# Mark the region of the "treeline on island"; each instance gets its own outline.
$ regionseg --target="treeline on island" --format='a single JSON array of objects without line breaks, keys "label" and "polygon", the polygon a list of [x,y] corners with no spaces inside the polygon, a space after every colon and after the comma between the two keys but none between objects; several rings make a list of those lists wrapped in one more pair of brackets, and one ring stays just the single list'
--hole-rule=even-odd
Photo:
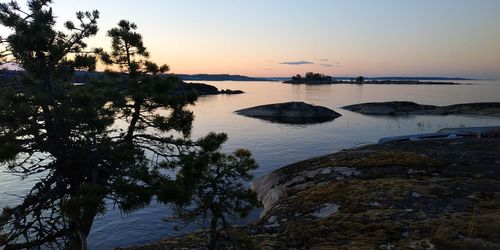
[{"label": "treeline on island", "polygon": [[221,74],[191,74],[193,75],[187,74],[178,74],[178,77],[186,81],[190,80],[193,81],[199,80],[202,81],[272,81],[271,79],[256,77],[252,77],[239,75]]},{"label": "treeline on island", "polygon": [[[244,76],[240,75],[220,74],[176,74],[177,77],[184,81],[274,81],[271,79],[265,78]],[[80,83],[86,83],[94,79],[102,78],[106,76],[106,72],[99,72],[79,71],[75,71],[73,75],[73,81]],[[17,74],[17,71],[5,69],[0,71],[0,79],[11,78]],[[168,74],[163,75],[167,76]]]},{"label": "treeline on island", "polygon": [[324,74],[311,72],[308,72],[303,76],[299,74],[292,76],[290,80],[285,80],[284,83],[293,84],[306,84],[311,85],[334,84],[412,84],[435,85],[457,85],[460,83],[451,82],[451,80],[469,80],[471,79],[459,78],[429,77],[383,77],[367,78],[363,76],[359,76],[354,78],[350,78],[342,77],[336,78]]},{"label": "treeline on island", "polygon": [[[200,95],[234,94],[241,94],[245,92],[240,90],[224,89],[219,90],[218,88],[212,85],[201,83],[183,82],[186,81],[195,79],[190,79],[177,74],[165,73],[158,76],[162,78],[177,78],[178,82],[173,92],[177,94],[182,93],[186,93],[193,91]],[[124,73],[109,71],[108,70],[103,72],[75,71],[69,76],[68,81],[78,85],[87,84],[91,82],[107,80],[110,76],[115,79],[121,78],[125,80],[129,76]],[[0,70],[0,86],[3,84],[11,84],[15,83],[15,79],[19,77],[22,71],[22,70],[5,70]]]},{"label": "treeline on island", "polygon": [[[175,92],[182,80],[168,73],[170,67],[153,62],[135,23],[123,20],[107,32],[111,49],[88,48],[88,40],[98,34],[99,11],[77,12],[75,21],[64,22],[64,30],[57,30],[56,19],[51,0],[29,0],[25,8],[14,1],[0,4],[0,25],[11,33],[0,38],[0,63],[15,63],[24,70],[3,79],[0,88],[0,163],[2,170],[24,178],[36,176],[37,181],[18,204],[3,208],[0,218],[0,249],[86,249],[88,236],[97,215],[107,213],[106,201],[111,201],[122,213],[129,213],[145,207],[155,199],[173,208],[172,223],[201,223],[209,228],[208,246],[212,249],[226,248],[230,245],[241,248],[239,241],[230,234],[231,225],[227,218],[244,217],[257,204],[256,195],[244,184],[252,178],[250,172],[258,167],[248,150],[240,149],[230,154],[221,153],[221,148],[228,135],[211,132],[201,139],[190,138],[194,115],[186,107],[197,102],[197,93],[193,91]],[[93,72],[98,62],[113,68],[101,77],[89,79],[87,84],[78,85],[73,82],[75,72]]]}]

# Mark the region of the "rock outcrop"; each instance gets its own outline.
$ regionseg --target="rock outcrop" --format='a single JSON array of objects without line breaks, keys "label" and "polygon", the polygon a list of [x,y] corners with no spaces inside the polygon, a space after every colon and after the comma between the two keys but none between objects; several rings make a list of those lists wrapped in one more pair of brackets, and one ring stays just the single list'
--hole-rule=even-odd
[{"label": "rock outcrop", "polygon": [[289,103],[284,103],[264,105],[240,110],[236,111],[237,114],[275,122],[293,124],[303,124],[327,122],[335,119],[341,116],[339,113],[325,107],[311,105],[303,102],[287,102]]},{"label": "rock outcrop", "polygon": [[274,239],[267,239],[275,248],[344,249],[449,249],[467,246],[471,249],[500,249],[500,138],[483,139],[437,140],[414,142],[402,142],[376,145],[347,150],[331,155],[317,158],[294,164],[278,170],[254,182],[253,186],[259,193],[266,210],[257,225],[253,226],[261,235],[275,235]]},{"label": "rock outcrop", "polygon": [[[491,138],[469,138],[450,140],[431,140],[412,142],[398,142],[366,146],[342,151],[337,153],[296,163],[277,170],[252,183],[263,202],[266,210],[255,224],[234,228],[231,234],[249,249],[463,249],[500,249],[500,139],[493,133]],[[207,233],[202,231],[175,238],[167,238],[159,242],[133,249],[206,249]]]},{"label": "rock outcrop", "polygon": [[500,102],[470,103],[445,106],[422,105],[413,102],[397,101],[391,102],[381,102],[367,103],[345,106],[344,109],[363,114],[372,115],[389,115],[393,116],[410,115],[445,115],[462,114],[475,115],[496,116],[500,116]]},{"label": "rock outcrop", "polygon": [[239,90],[232,90],[228,89],[224,90],[220,90],[216,87],[211,85],[200,83],[188,83],[182,82],[182,83],[178,85],[174,92],[180,94],[187,93],[191,91],[195,91],[196,92],[200,95],[208,95],[229,94],[240,94],[244,93],[243,91]]}]

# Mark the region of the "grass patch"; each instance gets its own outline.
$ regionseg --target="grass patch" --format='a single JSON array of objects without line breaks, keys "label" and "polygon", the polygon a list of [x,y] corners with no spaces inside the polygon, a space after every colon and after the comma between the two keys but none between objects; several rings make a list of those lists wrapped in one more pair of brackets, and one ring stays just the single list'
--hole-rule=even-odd
[{"label": "grass patch", "polygon": [[432,158],[428,156],[411,152],[395,150],[388,151],[384,150],[374,152],[361,157],[354,157],[349,160],[346,160],[344,164],[351,167],[368,167],[391,166],[420,167],[442,167],[447,165],[446,162]]}]

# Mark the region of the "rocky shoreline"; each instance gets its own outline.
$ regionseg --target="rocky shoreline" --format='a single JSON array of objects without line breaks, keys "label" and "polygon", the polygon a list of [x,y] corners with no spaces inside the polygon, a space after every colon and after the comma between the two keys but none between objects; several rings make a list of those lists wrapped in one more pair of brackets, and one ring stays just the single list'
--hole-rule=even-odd
[{"label": "rocky shoreline", "polygon": [[[289,165],[273,172],[255,181],[253,185],[265,207],[262,217],[254,224],[236,228],[234,233],[249,246],[259,249],[454,249],[500,249],[500,139],[497,134],[487,138],[466,138],[450,140],[428,140],[413,142],[396,142],[359,147]],[[201,231],[176,238],[169,238],[149,245],[131,249],[206,249],[206,233]]]},{"label": "rocky shoreline", "polygon": [[398,101],[391,102],[381,102],[365,103],[346,106],[341,108],[351,111],[368,115],[387,115],[394,116],[417,115],[448,115],[461,114],[470,115],[493,116],[500,116],[500,102],[470,103],[460,104],[445,106],[423,105],[412,102]]},{"label": "rocky shoreline", "polygon": [[190,83],[182,82],[182,83],[177,86],[177,87],[174,91],[175,94],[182,94],[187,93],[191,91],[194,91],[198,93],[198,95],[208,95],[229,94],[243,94],[244,92],[240,90],[238,90],[224,89],[220,90],[216,87],[208,84],[200,83]]}]

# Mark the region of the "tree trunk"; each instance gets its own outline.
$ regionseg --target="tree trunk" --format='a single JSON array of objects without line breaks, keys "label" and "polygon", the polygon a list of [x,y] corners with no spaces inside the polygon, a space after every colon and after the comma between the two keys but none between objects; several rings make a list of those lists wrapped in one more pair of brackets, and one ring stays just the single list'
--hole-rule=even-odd
[{"label": "tree trunk", "polygon": [[141,112],[141,108],[142,100],[134,100],[134,103],[133,108],[134,106],[134,111],[132,115],[132,119],[128,128],[127,135],[126,133],[125,141],[130,142],[132,141],[135,130],[140,117]]},{"label": "tree trunk", "polygon": [[217,242],[219,237],[218,236],[217,219],[214,215],[211,220],[210,232],[209,235],[210,235],[209,250],[213,250],[217,249]]},{"label": "tree trunk", "polygon": [[94,219],[97,214],[97,209],[93,209],[90,211],[84,211],[80,216],[79,221],[72,222],[73,226],[70,226],[70,230],[75,230],[71,234],[68,243],[66,247],[68,249],[75,249],[87,250],[87,238],[89,234],[93,224]]},{"label": "tree trunk", "polygon": [[230,227],[226,220],[224,216],[222,216],[222,228],[224,231],[226,235],[227,239],[233,247],[235,249],[241,249],[241,247],[238,241],[232,236],[230,230],[229,232]]}]

